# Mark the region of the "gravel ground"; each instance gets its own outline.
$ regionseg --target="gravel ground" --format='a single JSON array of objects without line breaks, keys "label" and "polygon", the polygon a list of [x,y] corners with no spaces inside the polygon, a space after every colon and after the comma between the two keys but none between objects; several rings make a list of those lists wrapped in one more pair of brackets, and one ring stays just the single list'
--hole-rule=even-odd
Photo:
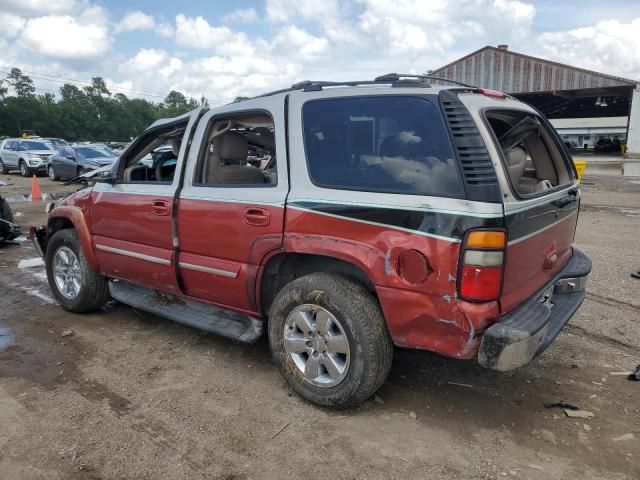
[{"label": "gravel ground", "polygon": [[[113,302],[95,315],[68,314],[51,299],[42,266],[19,268],[19,261],[37,257],[28,241],[0,247],[0,479],[273,479],[309,477],[347,479],[428,479],[640,479],[640,384],[610,373],[628,371],[640,363],[640,282],[628,275],[640,267],[637,236],[640,231],[640,179],[586,176],[576,244],[593,259],[594,269],[584,305],[549,350],[526,367],[506,374],[487,371],[473,362],[457,361],[426,352],[397,350],[391,374],[375,399],[352,411],[336,412],[312,406],[291,393],[270,358],[266,340],[249,346],[203,333]],[[24,227],[45,222],[42,203],[24,202],[31,181],[14,175],[2,176],[1,195],[11,198],[16,220]],[[568,418],[562,410],[545,410],[544,401],[569,400],[596,415],[590,419]],[[75,189],[40,178],[44,193],[57,194]]]}]

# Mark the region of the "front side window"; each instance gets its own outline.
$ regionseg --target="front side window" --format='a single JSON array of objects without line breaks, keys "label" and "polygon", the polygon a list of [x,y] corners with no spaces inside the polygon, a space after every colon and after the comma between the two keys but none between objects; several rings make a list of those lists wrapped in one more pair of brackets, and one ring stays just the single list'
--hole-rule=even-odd
[{"label": "front side window", "polygon": [[228,116],[214,117],[209,124],[207,138],[202,149],[194,180],[194,186],[217,186],[232,187],[236,186],[271,187],[277,185],[277,167],[275,143],[275,126],[271,116],[262,112],[248,112]]},{"label": "front side window", "polygon": [[433,196],[464,197],[464,189],[448,134],[439,107],[425,98],[406,96],[379,96],[375,97],[356,97],[308,101],[303,108],[304,139],[310,178],[317,186],[340,189]]}]

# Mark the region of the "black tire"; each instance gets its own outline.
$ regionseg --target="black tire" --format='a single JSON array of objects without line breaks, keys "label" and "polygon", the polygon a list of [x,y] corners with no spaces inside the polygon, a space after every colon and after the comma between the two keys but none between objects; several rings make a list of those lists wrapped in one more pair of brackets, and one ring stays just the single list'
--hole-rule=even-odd
[{"label": "black tire", "polygon": [[0,174],[5,174],[9,173],[9,170],[3,162],[1,158],[0,161]]},{"label": "black tire", "polygon": [[14,219],[12,211],[9,205],[6,200],[2,199],[0,199],[0,218],[9,222],[14,223]]},{"label": "black tire", "polygon": [[[107,279],[91,269],[87,263],[75,230],[71,229],[64,229],[55,233],[48,242],[46,250],[45,261],[47,276],[50,287],[59,303],[67,310],[77,313],[91,312],[99,308],[107,302],[110,297]],[[80,290],[76,298],[71,299],[64,296],[57,287],[53,274],[53,262],[56,251],[62,247],[66,247],[74,252],[79,261],[81,275]]]},{"label": "black tire", "polygon": [[59,176],[55,174],[55,170],[53,166],[54,165],[49,165],[47,169],[47,174],[50,179],[56,181],[60,179],[60,177]]},{"label": "black tire", "polygon": [[31,171],[30,169],[24,160],[21,160],[19,163],[20,174],[24,177],[30,177],[31,175]]},{"label": "black tire", "polygon": [[[340,275],[328,273],[315,273],[297,279],[286,285],[277,295],[272,305],[269,320],[269,341],[273,357],[283,375],[291,387],[304,398],[318,405],[336,408],[348,408],[357,406],[375,393],[386,380],[392,363],[393,353],[393,345],[384,319],[377,301],[364,286]],[[332,314],[342,327],[349,344],[350,360],[346,376],[337,385],[326,387],[318,386],[307,380],[286,351],[284,344],[284,330],[288,316],[297,307],[308,304],[318,305]]]}]

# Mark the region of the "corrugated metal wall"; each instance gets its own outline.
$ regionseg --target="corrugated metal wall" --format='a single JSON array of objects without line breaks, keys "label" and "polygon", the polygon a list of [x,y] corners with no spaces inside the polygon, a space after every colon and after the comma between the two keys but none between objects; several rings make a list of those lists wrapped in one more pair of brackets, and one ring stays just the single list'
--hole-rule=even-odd
[{"label": "corrugated metal wall", "polygon": [[630,86],[631,82],[605,75],[526,56],[505,50],[499,50],[492,47],[486,47],[478,52],[433,72],[431,74],[485,88],[497,90],[512,94],[523,93],[621,86]]}]

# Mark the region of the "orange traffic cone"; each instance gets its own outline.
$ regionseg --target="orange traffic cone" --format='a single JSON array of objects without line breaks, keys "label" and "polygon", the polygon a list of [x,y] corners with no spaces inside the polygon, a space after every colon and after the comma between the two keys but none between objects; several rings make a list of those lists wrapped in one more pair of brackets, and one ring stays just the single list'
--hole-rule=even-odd
[{"label": "orange traffic cone", "polygon": [[35,174],[34,174],[32,178],[32,186],[31,191],[32,189],[31,197],[32,201],[42,200],[41,188]]}]

